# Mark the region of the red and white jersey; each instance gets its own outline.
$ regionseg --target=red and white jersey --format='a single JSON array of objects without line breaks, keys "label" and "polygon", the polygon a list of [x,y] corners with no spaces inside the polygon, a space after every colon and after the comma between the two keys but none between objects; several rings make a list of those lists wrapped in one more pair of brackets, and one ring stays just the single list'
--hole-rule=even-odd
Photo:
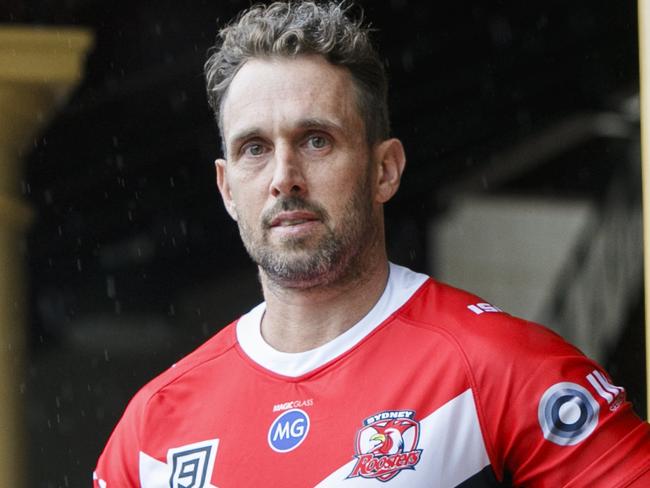
[{"label": "red and white jersey", "polygon": [[168,488],[317,487],[321,488],[526,486],[531,487],[599,487],[650,486],[650,427],[634,414],[623,393],[600,367],[548,329],[511,317],[476,297],[393,264],[384,294],[366,317],[342,335],[317,349],[295,354],[276,351],[263,341],[259,326],[266,305],[259,305],[143,388],[131,402],[100,457],[94,476],[95,488]]}]

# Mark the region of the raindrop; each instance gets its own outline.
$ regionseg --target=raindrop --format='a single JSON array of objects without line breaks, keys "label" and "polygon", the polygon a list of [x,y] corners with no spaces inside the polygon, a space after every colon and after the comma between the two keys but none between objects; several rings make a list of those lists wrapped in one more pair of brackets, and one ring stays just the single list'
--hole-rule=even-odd
[{"label": "raindrop", "polygon": [[44,191],[44,197],[46,204],[51,205],[53,202],[53,198],[52,191],[48,189]]},{"label": "raindrop", "polygon": [[114,299],[116,295],[116,288],[115,279],[114,277],[109,275],[106,278],[107,295],[109,298]]},{"label": "raindrop", "polygon": [[175,314],[175,308],[173,304],[170,304],[169,309],[169,315],[174,316]]},{"label": "raindrop", "polygon": [[181,231],[183,235],[187,235],[187,226],[185,220],[181,220],[180,223],[180,225]]},{"label": "raindrop", "polygon": [[173,176],[169,178],[170,186],[172,188],[176,187],[175,186],[175,181]]},{"label": "raindrop", "polygon": [[108,349],[106,348],[104,348],[104,358],[106,362],[109,362],[109,356]]},{"label": "raindrop", "polygon": [[80,258],[77,258],[76,262],[77,264],[77,268],[79,272],[81,272],[83,268],[82,266],[82,262]]}]

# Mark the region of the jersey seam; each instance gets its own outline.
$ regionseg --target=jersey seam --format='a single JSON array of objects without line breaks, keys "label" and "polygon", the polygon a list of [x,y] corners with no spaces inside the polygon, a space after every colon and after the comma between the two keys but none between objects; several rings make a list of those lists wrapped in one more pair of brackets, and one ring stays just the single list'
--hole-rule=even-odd
[{"label": "jersey seam", "polygon": [[635,481],[641,476],[650,471],[650,459],[639,471],[632,476],[631,476],[626,480],[624,480],[622,485],[621,483],[614,488],[623,488],[630,485],[631,483]]},{"label": "jersey seam", "polygon": [[[163,390],[182,378],[189,373],[211,361],[218,359],[227,353],[236,346],[237,342],[235,341],[221,352],[189,367],[184,371],[180,372],[171,379],[155,389],[156,390],[148,394],[145,404],[144,405],[143,410],[148,410],[149,405],[153,398],[159,394]],[[140,439],[140,432],[138,432],[138,441],[141,446]]]},{"label": "jersey seam", "polygon": [[479,423],[483,436],[486,442],[486,447],[492,468],[498,471],[499,482],[503,481],[504,475],[503,467],[496,463],[496,450],[492,439],[487,428],[487,423],[485,420],[485,414],[479,394],[478,382],[475,379],[469,359],[464,349],[455,336],[448,331],[438,326],[426,322],[416,321],[406,317],[401,317],[407,324],[421,329],[425,329],[444,336],[453,343],[461,355],[476,406]]}]

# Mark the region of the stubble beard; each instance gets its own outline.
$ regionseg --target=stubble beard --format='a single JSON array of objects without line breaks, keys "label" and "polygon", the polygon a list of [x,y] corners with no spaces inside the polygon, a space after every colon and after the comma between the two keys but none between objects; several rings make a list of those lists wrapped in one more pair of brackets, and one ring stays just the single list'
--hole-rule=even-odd
[{"label": "stubble beard", "polygon": [[[310,236],[284,239],[280,247],[270,245],[268,237],[268,224],[264,228],[261,239],[256,237],[243,221],[239,221],[239,228],[243,243],[252,260],[258,265],[262,273],[274,284],[283,288],[307,289],[318,286],[328,286],[345,283],[359,277],[363,273],[365,249],[375,242],[378,232],[376,220],[373,216],[372,202],[368,182],[363,180],[363,185],[353,194],[345,205],[343,218],[338,227],[330,226],[331,218],[325,209],[300,197],[289,197],[279,201],[269,214],[280,211],[305,210],[316,213],[327,231],[314,242],[314,238]],[[262,220],[268,222],[269,218]]]}]

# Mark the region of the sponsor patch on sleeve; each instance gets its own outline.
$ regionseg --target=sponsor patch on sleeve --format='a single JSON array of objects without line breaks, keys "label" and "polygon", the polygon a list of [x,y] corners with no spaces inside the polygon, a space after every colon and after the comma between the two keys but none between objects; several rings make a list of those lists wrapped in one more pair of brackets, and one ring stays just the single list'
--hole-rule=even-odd
[{"label": "sponsor patch on sleeve", "polygon": [[549,441],[561,446],[568,446],[577,444],[587,438],[597,426],[600,408],[598,403],[587,389],[580,385],[570,382],[561,382],[553,385],[545,391],[540,400],[538,410],[538,418],[544,437]]}]

